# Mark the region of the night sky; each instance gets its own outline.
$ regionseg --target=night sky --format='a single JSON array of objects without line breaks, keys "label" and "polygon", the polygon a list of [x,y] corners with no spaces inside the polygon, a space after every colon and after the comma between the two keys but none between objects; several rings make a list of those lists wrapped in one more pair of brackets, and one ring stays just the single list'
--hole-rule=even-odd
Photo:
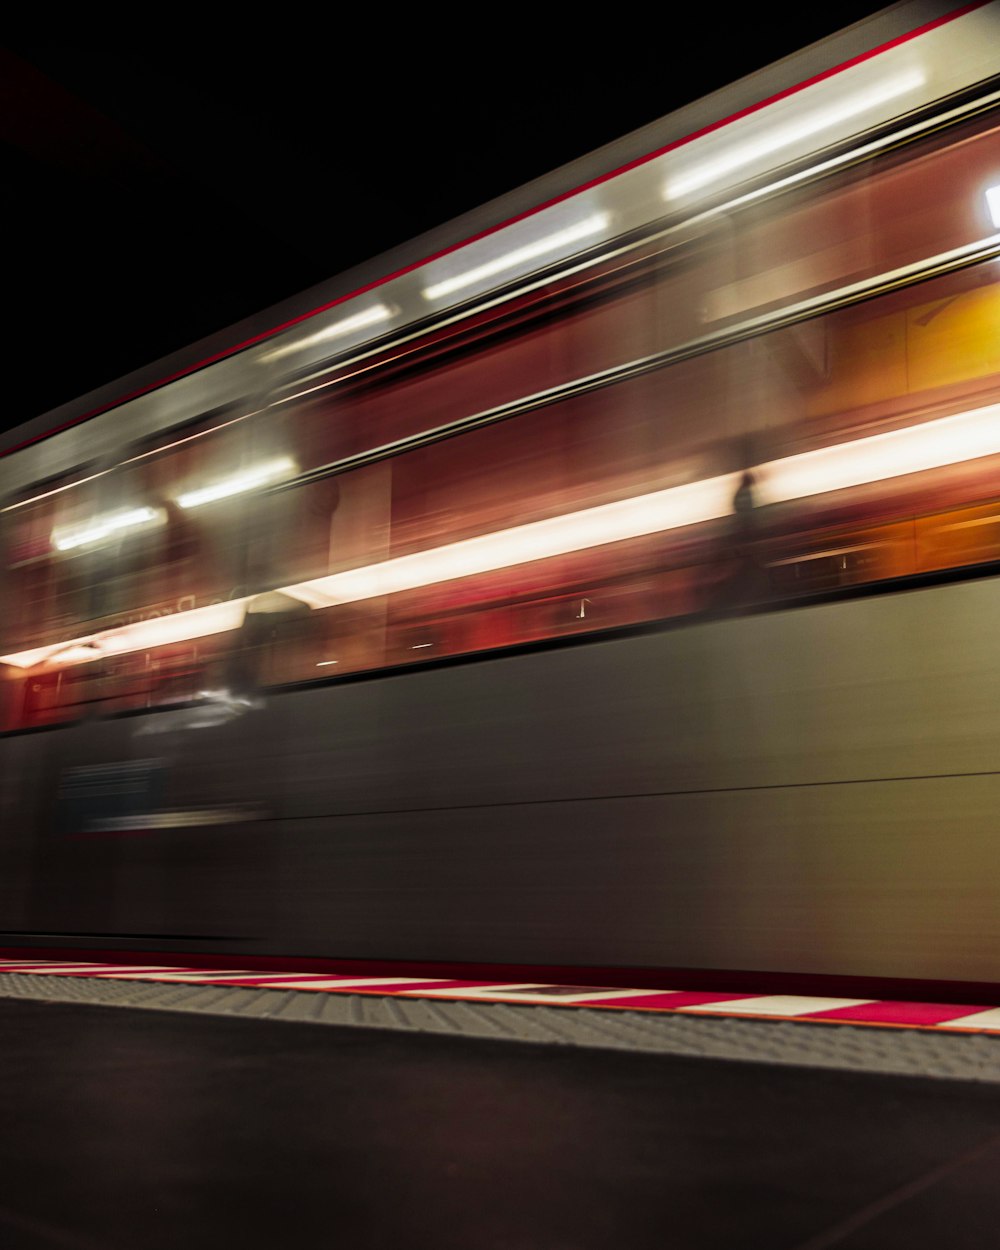
[{"label": "night sky", "polygon": [[5,168],[5,400],[0,429],[18,424],[240,320],[475,207],[857,20],[882,6],[842,4],[778,19],[776,9],[688,15],[680,32],[662,14],[655,28],[616,36],[608,13],[557,38],[519,30],[530,10],[500,29],[485,25],[461,32],[457,43],[441,43],[448,31],[429,25],[389,30],[378,18],[344,33],[254,34],[229,46],[167,35],[153,45],[111,50],[35,43],[0,47],[0,130]]}]

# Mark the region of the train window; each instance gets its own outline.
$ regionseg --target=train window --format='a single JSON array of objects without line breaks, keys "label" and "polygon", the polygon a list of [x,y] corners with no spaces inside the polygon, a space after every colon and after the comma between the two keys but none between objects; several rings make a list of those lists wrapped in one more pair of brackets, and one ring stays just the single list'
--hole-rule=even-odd
[{"label": "train window", "polygon": [[3,715],[6,729],[197,698],[208,689],[253,690],[595,631],[999,558],[997,510],[1000,428],[1000,283],[993,258],[970,253],[990,230],[982,197],[997,123],[987,116],[817,182],[718,216],[709,228],[646,238],[593,264],[306,381],[291,384],[233,420],[197,428],[147,453],[131,448],[107,471],[3,514]]}]

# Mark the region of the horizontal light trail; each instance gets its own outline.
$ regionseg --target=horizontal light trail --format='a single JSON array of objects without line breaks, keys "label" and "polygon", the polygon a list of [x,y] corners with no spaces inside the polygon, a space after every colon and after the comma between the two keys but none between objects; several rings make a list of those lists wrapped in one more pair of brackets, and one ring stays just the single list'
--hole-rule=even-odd
[{"label": "horizontal light trail", "polygon": [[[665,199],[676,199],[688,196],[772,156],[827,132],[835,132],[840,126],[924,86],[927,78],[921,69],[914,67],[840,98],[824,106],[810,108],[806,98],[811,93],[829,94],[832,85],[827,81],[807,89],[798,95],[772,104],[766,112],[748,119],[755,127],[766,121],[773,127],[758,137],[740,137],[740,124],[735,122],[725,150],[713,158],[708,158],[669,179],[664,191]],[[774,119],[788,113],[794,115],[786,123],[774,125]]]},{"label": "horizontal light trail", "polygon": [[[367,600],[719,519],[730,515],[742,474],[735,472],[486,534],[404,556],[283,587],[272,593],[296,599],[315,609]],[[1000,454],[1000,403],[880,434],[815,449],[752,468],[759,504],[789,502]],[[23,669],[44,663],[57,668],[239,629],[254,600],[245,598],[133,623],[80,638],[0,656],[1,662]]]},{"label": "horizontal light trail", "polygon": [[378,303],[351,315],[344,317],[313,333],[296,339],[292,342],[265,352],[257,357],[258,363],[270,363],[324,342],[331,341],[348,336],[358,331],[389,322],[395,314],[396,310],[386,304]]},{"label": "horizontal light trail", "polygon": [[739,474],[730,474],[515,527],[283,588],[283,592],[316,608],[359,601],[532,562],[722,517],[729,513]]},{"label": "horizontal light trail", "polygon": [[775,461],[754,471],[761,483],[760,503],[785,502],[886,480],[1000,453],[1000,403],[865,438],[824,447]]},{"label": "horizontal light trail", "polygon": [[992,222],[994,226],[1000,228],[1000,185],[995,185],[986,190],[985,195]]},{"label": "horizontal light trail", "polygon": [[111,655],[120,655],[210,636],[238,628],[243,622],[248,599],[244,598],[136,622],[83,637],[39,647],[0,657],[0,662],[20,668],[29,668],[47,661],[53,668],[103,659]]},{"label": "horizontal light trail", "polygon": [[607,232],[611,216],[607,213],[596,213],[573,225],[547,235],[533,242],[512,250],[461,273],[430,285],[423,290],[423,296],[431,301],[467,288],[487,279],[517,268],[535,259],[561,252],[566,247],[580,241]]},{"label": "horizontal light trail", "polygon": [[53,547],[61,551],[68,551],[80,547],[99,543],[114,535],[119,535],[126,531],[155,524],[165,524],[166,516],[164,511],[146,505],[94,518],[75,527],[68,527],[54,530],[52,536]]},{"label": "horizontal light trail", "polygon": [[191,509],[247,492],[290,478],[297,472],[297,464],[289,457],[281,457],[254,465],[247,469],[178,496],[177,502],[183,509]]}]

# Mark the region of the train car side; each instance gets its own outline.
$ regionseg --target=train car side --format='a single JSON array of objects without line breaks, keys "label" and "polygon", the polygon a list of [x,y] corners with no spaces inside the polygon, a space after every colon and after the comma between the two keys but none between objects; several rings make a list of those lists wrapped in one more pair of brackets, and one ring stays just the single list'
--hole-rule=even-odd
[{"label": "train car side", "polygon": [[726,970],[1000,983],[1000,876],[994,823],[1000,784],[1000,684],[993,625],[1000,607],[1000,580],[987,579],[685,625],[670,630],[281,694],[223,724],[181,728],[184,709],[2,739],[5,848],[6,940],[81,943],[94,940],[245,955],[266,954],[431,961]]}]

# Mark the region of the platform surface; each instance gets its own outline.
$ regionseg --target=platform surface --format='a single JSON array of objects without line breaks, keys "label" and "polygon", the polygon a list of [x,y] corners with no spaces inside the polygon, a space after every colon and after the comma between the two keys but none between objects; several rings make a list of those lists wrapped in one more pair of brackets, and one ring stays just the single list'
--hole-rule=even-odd
[{"label": "platform surface", "polygon": [[[0,998],[0,1106],[0,1242],[6,1250],[106,1250],[333,1245],[451,1250],[643,1250],[647,1247],[887,1250],[945,1246],[952,1250],[993,1245],[1000,1217],[1000,1084],[583,1046],[544,1044],[248,1016]],[[734,1021],[742,1027],[809,1029],[842,1035],[839,1029]],[[991,1043],[996,1039],[952,1037],[950,1043]],[[495,1005],[502,1011],[556,1011]]]}]

